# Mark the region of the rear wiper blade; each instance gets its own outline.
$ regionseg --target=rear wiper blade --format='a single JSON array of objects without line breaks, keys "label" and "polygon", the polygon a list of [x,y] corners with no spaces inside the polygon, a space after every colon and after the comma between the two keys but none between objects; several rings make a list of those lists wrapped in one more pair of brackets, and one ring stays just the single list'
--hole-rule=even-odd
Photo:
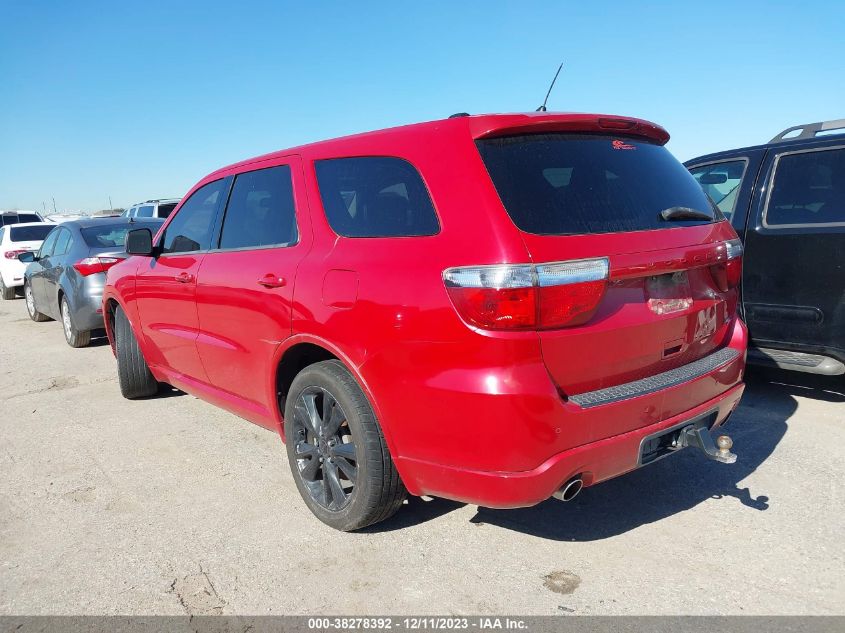
[{"label": "rear wiper blade", "polygon": [[714,216],[706,212],[687,207],[676,206],[665,209],[659,213],[662,220],[667,221],[693,219],[714,221]]}]

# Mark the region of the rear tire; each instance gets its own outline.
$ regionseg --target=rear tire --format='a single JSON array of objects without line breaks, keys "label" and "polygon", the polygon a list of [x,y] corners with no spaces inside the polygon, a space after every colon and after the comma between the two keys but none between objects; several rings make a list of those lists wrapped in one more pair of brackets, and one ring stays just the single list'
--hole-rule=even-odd
[{"label": "rear tire", "polygon": [[60,308],[63,328],[66,340],[69,345],[74,348],[87,347],[90,343],[91,335],[91,331],[79,331],[73,322],[72,316],[67,299],[64,295],[61,301]]},{"label": "rear tire", "polygon": [[342,531],[356,530],[387,519],[400,508],[407,494],[390,455],[384,436],[370,404],[356,380],[339,360],[329,360],[307,366],[295,378],[290,388],[285,411],[285,436],[290,467],[299,492],[313,514],[329,526]]},{"label": "rear tire", "polygon": [[152,396],[158,392],[158,383],[152,375],[141,351],[129,321],[122,309],[118,307],[115,311],[114,331],[119,383],[122,395],[128,399],[133,399]]},{"label": "rear tire", "polygon": [[24,295],[28,314],[33,321],[38,322],[44,322],[50,320],[48,316],[42,313],[38,312],[35,303],[34,296],[32,292],[30,284],[25,282],[24,289]]},{"label": "rear tire", "polygon": [[10,288],[7,288],[4,283],[1,274],[0,277],[0,294],[3,300],[11,300],[15,298],[16,293],[14,287]]}]

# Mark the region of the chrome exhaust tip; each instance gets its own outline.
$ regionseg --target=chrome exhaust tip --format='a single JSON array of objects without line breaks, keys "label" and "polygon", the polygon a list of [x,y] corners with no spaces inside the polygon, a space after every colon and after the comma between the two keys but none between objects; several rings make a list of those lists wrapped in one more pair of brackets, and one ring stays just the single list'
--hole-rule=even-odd
[{"label": "chrome exhaust tip", "polygon": [[583,482],[580,475],[576,475],[567,482],[552,495],[554,498],[562,501],[570,501],[576,497],[579,494],[583,487]]}]

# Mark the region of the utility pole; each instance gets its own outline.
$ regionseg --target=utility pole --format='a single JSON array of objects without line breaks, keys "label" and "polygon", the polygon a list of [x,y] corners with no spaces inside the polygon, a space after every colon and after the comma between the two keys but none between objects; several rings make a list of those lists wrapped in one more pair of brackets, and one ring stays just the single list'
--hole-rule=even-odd
[{"label": "utility pole", "polygon": [[110,211],[113,210],[114,207],[113,206],[111,197],[109,195],[109,209]]},{"label": "utility pole", "polygon": [[42,202],[42,206],[44,214],[46,214],[46,204],[43,200]]},{"label": "utility pole", "polygon": [[54,214],[57,213],[56,208],[55,198],[53,197],[52,196],[53,208]]}]

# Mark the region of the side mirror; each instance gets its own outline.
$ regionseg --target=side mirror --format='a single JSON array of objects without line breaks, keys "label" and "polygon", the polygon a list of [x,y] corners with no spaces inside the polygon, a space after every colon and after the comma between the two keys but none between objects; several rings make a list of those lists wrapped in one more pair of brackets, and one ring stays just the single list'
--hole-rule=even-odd
[{"label": "side mirror", "polygon": [[154,250],[151,231],[147,228],[141,228],[128,231],[125,240],[125,250],[130,255],[151,256]]},{"label": "side mirror", "polygon": [[25,251],[27,252],[20,253],[17,257],[18,260],[23,263],[31,263],[37,260],[34,252],[29,251]]}]

